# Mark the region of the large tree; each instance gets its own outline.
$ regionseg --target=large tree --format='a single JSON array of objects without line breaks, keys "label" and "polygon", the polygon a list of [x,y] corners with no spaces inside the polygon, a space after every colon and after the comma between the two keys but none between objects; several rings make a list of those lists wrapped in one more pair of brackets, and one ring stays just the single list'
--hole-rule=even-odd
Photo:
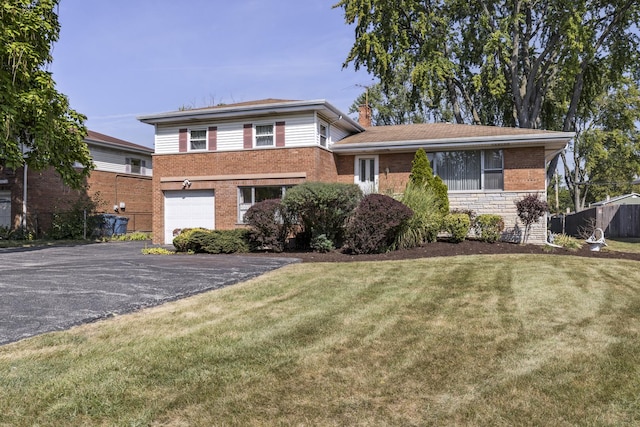
[{"label": "large tree", "polygon": [[[477,0],[341,0],[336,6],[344,9],[346,23],[355,25],[355,42],[344,65],[352,63],[356,69],[364,67],[384,84],[392,81],[399,67],[408,67],[411,71],[411,84],[432,101],[433,108],[450,110],[456,122],[574,131],[577,115],[582,105],[587,104],[603,92],[605,85],[637,71],[639,52],[637,28],[640,17],[640,3],[636,0],[538,0]],[[550,166],[549,174],[554,174],[558,158]]]},{"label": "large tree", "polygon": [[58,40],[60,28],[57,14],[58,0],[4,0],[0,6],[0,161],[7,167],[16,168],[25,164],[38,170],[51,166],[55,168],[65,183],[75,188],[81,187],[93,166],[84,138],[87,132],[84,125],[85,117],[70,108],[67,97],[57,91],[51,73],[46,69],[52,60],[52,44]]},{"label": "large tree", "polygon": [[562,156],[564,169],[565,183],[571,194],[576,210],[581,210],[587,203],[605,199],[606,197],[624,194],[635,190],[631,182],[640,175],[640,130],[636,127],[640,120],[640,89],[637,83],[631,79],[622,79],[591,103],[588,108],[584,109],[577,120],[577,136],[574,140],[570,159],[565,152]]}]

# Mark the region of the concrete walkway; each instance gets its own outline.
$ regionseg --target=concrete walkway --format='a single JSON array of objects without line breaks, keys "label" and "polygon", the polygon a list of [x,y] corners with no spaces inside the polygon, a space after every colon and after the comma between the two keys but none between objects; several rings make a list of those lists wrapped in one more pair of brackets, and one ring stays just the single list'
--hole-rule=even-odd
[{"label": "concrete walkway", "polygon": [[0,345],[47,332],[66,329],[72,326],[128,312],[244,281],[296,261],[296,259],[252,257],[228,255],[184,255],[162,256],[140,254],[145,242],[119,242],[72,246],[45,247],[24,249],[0,249]]}]

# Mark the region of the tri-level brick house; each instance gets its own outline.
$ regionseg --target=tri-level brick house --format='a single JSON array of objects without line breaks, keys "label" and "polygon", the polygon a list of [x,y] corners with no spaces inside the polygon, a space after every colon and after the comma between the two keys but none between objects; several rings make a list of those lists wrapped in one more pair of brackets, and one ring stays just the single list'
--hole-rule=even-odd
[{"label": "tri-level brick house", "polygon": [[[357,122],[324,100],[298,101],[268,99],[258,101],[142,116],[138,120],[155,126],[155,144],[153,186],[153,233],[155,242],[169,244],[178,230],[189,227],[229,229],[243,226],[243,215],[251,205],[261,200],[282,196],[287,188],[306,181],[357,183],[366,191],[401,193],[407,183],[414,154],[418,148],[426,149],[435,171],[449,187],[450,208],[470,209],[478,213],[495,213],[504,216],[507,232],[504,237],[508,239],[519,238],[515,202],[527,194],[537,193],[546,198],[546,163],[566,145],[574,134],[539,130],[448,124],[444,123],[389,126],[371,126],[365,107]],[[533,230],[530,241],[544,242],[546,226],[544,221]]]},{"label": "tri-level brick house", "polygon": [[128,217],[128,231],[150,231],[152,214],[151,192],[152,158],[153,149],[89,130],[85,142],[96,167],[91,173],[84,190],[72,190],[64,184],[53,168],[37,171],[27,168],[25,192],[25,176],[23,167],[16,170],[8,169],[0,164],[0,227],[17,228],[23,225],[40,235],[47,232],[50,226],[53,212],[65,210],[80,197],[85,196],[101,201],[99,208],[102,212],[119,214]]}]

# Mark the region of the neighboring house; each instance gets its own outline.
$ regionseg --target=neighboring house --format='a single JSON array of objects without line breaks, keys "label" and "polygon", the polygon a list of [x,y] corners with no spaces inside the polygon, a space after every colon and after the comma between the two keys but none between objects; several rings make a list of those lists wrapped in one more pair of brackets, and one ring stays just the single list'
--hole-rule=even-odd
[{"label": "neighboring house", "polygon": [[[155,144],[153,190],[153,233],[155,242],[169,244],[180,229],[191,227],[229,229],[243,226],[243,215],[252,204],[268,198],[280,197],[292,186],[307,181],[357,183],[365,192],[402,193],[408,180],[414,154],[418,148],[424,148],[432,161],[434,170],[448,186],[451,209],[470,209],[478,213],[495,213],[503,216],[508,230],[503,237],[508,240],[519,240],[521,230],[517,223],[515,202],[530,193],[537,193],[546,200],[546,163],[566,146],[574,134],[539,130],[448,124],[443,123],[390,126],[370,126],[368,109],[363,107],[358,121],[352,120],[325,100],[301,101],[266,100],[142,116],[138,120],[155,126]],[[543,219],[533,230],[530,241],[544,242],[547,227]]]},{"label": "neighboring house", "polygon": [[636,193],[630,193],[610,198],[609,197],[605,200],[589,204],[591,208],[592,207],[610,205],[640,205],[640,194]]},{"label": "neighboring house", "polygon": [[152,177],[152,157],[153,149],[98,133],[89,130],[85,140],[96,167],[87,180],[86,190],[72,190],[63,183],[60,177],[52,167],[42,171],[35,171],[27,168],[26,205],[24,202],[24,168],[13,170],[0,166],[0,227],[18,228],[25,222],[27,228],[39,234],[47,232],[50,226],[53,213],[66,209],[81,197],[85,195],[100,202],[99,209],[105,213],[115,213],[129,218],[128,231],[151,231],[152,204],[151,199]]}]

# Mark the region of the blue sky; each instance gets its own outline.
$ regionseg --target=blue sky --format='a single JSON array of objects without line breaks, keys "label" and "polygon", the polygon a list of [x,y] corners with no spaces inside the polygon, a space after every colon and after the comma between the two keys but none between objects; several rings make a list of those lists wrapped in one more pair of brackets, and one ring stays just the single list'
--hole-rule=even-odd
[{"label": "blue sky", "polygon": [[267,98],[298,99],[302,100],[325,99],[346,113],[352,103],[364,89],[358,85],[371,85],[372,79],[363,71],[356,72],[352,65],[343,70],[342,65],[353,42],[354,28],[346,25],[341,9],[331,9],[336,0],[61,0],[59,10],[61,27],[60,40],[54,45],[51,69],[58,90],[68,96],[72,107],[88,117],[87,125],[89,129],[143,145],[153,146],[153,126],[139,123],[135,117],[139,115],[176,110],[182,106],[202,107],[215,103],[231,103]]}]

